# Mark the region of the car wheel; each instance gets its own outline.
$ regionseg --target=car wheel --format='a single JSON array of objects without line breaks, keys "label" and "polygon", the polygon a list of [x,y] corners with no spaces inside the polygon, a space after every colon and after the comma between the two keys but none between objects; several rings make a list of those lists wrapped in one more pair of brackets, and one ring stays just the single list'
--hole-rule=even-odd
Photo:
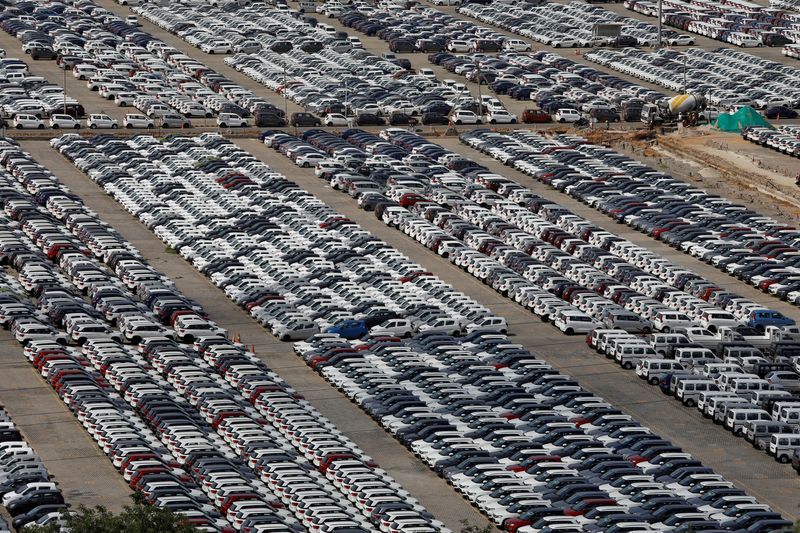
[{"label": "car wheel", "polygon": [[490,120],[491,125],[492,124],[496,124],[496,120],[495,119],[491,119],[493,120]]},{"label": "car wheel", "polygon": [[80,129],[81,127],[81,125],[79,124],[75,124],[74,129]]},{"label": "car wheel", "polygon": [[788,455],[783,455],[778,458],[777,457],[778,462],[783,463],[781,464],[786,464],[790,462],[790,459]]},{"label": "car wheel", "polygon": [[111,129],[117,129],[118,127],[118,125],[116,124],[112,124],[111,127]]},{"label": "car wheel", "polygon": [[509,122],[512,124],[516,124],[517,122],[517,120],[515,119],[513,119]]},{"label": "car wheel", "polygon": [[574,330],[572,328],[568,328],[565,330],[565,334],[568,335],[572,335],[574,334]]},{"label": "car wheel", "polygon": [[209,50],[208,53],[208,54],[213,55],[214,53],[214,51],[213,50]]},{"label": "car wheel", "polygon": [[282,341],[287,342],[291,340],[289,335],[287,334],[286,334],[281,337],[281,339]]},{"label": "car wheel", "polygon": [[131,343],[134,344],[138,344],[140,343],[142,339],[138,336],[135,336],[131,338]]},{"label": "car wheel", "polygon": [[642,330],[643,333],[645,334],[649,334],[651,333],[651,329],[648,327],[644,327]]},{"label": "car wheel", "polygon": [[622,367],[623,368],[628,370],[633,369],[633,365],[630,361],[626,361],[621,365]]},{"label": "car wheel", "polygon": [[52,127],[54,129],[59,129],[59,125],[56,123],[57,124],[53,124]]},{"label": "car wheel", "polygon": [[227,126],[225,123],[221,123],[220,122],[219,127],[224,128],[228,127]]},{"label": "car wheel", "polygon": [[695,401],[691,399],[688,399],[683,402],[685,406],[690,407],[694,407],[696,406],[696,402]]},{"label": "car wheel", "polygon": [[19,130],[23,129],[23,126],[21,124],[17,124],[19,125],[16,125],[16,129],[20,129]]},{"label": "car wheel", "polygon": [[479,125],[483,124],[482,123],[482,121],[480,120],[476,120],[476,124]]},{"label": "car wheel", "polygon": [[653,377],[648,380],[648,382],[649,384],[654,385],[658,385],[659,383],[659,379],[655,377]]},{"label": "car wheel", "polygon": [[560,43],[556,43],[554,46],[555,48],[559,48],[561,47]]},{"label": "car wheel", "polygon": [[128,124],[124,127],[127,129],[132,129],[133,126],[130,124]]},{"label": "car wheel", "polygon": [[560,123],[564,123],[565,121],[566,120],[562,118],[557,121]]},{"label": "car wheel", "polygon": [[154,124],[148,124],[147,128],[149,129],[153,129],[154,128]]},{"label": "car wheel", "polygon": [[94,124],[92,124],[88,127],[90,127],[90,129],[95,129],[98,127]]},{"label": "car wheel", "polygon": [[44,129],[44,125],[43,124],[39,124],[37,127],[37,129]]}]

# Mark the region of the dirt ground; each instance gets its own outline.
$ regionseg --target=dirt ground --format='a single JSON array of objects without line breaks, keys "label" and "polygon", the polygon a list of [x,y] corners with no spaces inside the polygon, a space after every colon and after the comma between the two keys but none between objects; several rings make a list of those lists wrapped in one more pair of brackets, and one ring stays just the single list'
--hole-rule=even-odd
[{"label": "dirt ground", "polygon": [[800,163],[797,159],[742,139],[740,135],[715,131],[705,128],[682,130],[664,135],[647,135],[643,133],[599,132],[590,136],[593,141],[611,146],[656,168],[697,185],[713,193],[747,205],[757,211],[788,224],[795,225],[800,217],[800,188],[794,184],[795,177],[800,170]]}]

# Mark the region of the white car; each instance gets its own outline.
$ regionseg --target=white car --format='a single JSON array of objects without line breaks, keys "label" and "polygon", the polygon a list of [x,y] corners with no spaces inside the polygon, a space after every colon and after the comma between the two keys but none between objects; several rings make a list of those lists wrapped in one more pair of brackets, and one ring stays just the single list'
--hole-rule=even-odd
[{"label": "white car", "polygon": [[463,53],[470,52],[471,48],[469,42],[462,40],[453,40],[447,43],[447,50],[451,52]]},{"label": "white car", "polygon": [[488,123],[495,124],[517,124],[517,116],[505,110],[494,110],[487,113],[483,116],[483,121]]},{"label": "white car", "polygon": [[45,489],[54,490],[58,489],[57,485],[53,482],[31,482],[19,487],[15,490],[7,493],[3,496],[2,501],[3,505],[6,506],[10,503],[22,497],[27,494],[36,490],[41,490]]},{"label": "white car", "polygon": [[217,125],[222,128],[233,127],[244,127],[248,125],[246,119],[237,114],[233,113],[221,113],[217,118]]},{"label": "white car", "polygon": [[411,321],[407,319],[398,318],[388,320],[382,324],[373,327],[369,330],[369,334],[375,336],[387,336],[408,337],[412,335],[414,331]]},{"label": "white car", "polygon": [[348,126],[348,120],[343,114],[335,113],[331,113],[326,115],[323,121],[326,126]]},{"label": "white car", "polygon": [[22,114],[17,114],[14,118],[12,122],[12,126],[17,129],[44,129],[44,123],[41,119],[34,115]]},{"label": "white car", "polygon": [[581,114],[577,110],[571,109],[558,109],[554,115],[555,122],[564,123],[573,123],[579,121],[581,118]]},{"label": "white car", "polygon": [[481,124],[482,122],[480,118],[474,112],[466,110],[457,110],[453,112],[451,119],[455,124]]},{"label": "white car", "polygon": [[137,27],[141,25],[137,16],[135,15],[129,15],[128,17],[127,15],[125,22],[130,25],[133,26]]},{"label": "white car", "polygon": [[154,121],[148,117],[144,115],[140,114],[127,114],[124,118],[123,123],[125,128],[131,129],[136,128],[154,128]]},{"label": "white car", "polygon": [[582,334],[589,333],[600,325],[588,315],[580,311],[561,310],[556,313],[553,324],[560,330],[568,335],[575,334]]},{"label": "white car", "polygon": [[117,129],[119,124],[117,120],[110,117],[110,116],[102,114],[90,114],[87,120],[87,126],[92,129],[102,128],[106,128]]},{"label": "white car", "polygon": [[54,129],[79,129],[81,126],[80,121],[73,117],[69,115],[63,114],[52,114],[49,121],[49,126]]},{"label": "white car", "polygon": [[527,52],[531,51],[531,46],[526,42],[522,40],[518,39],[505,39],[502,46],[504,50],[520,52]]}]

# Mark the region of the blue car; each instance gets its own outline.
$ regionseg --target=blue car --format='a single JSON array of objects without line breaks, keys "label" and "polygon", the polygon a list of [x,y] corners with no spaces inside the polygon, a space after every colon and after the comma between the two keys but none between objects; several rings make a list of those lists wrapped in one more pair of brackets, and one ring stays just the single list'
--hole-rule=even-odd
[{"label": "blue car", "polygon": [[368,330],[364,320],[344,320],[331,327],[326,330],[327,333],[333,333],[338,334],[347,339],[355,339],[360,338],[367,334]]},{"label": "blue car", "polygon": [[780,327],[785,326],[793,326],[796,324],[795,320],[788,317],[777,311],[771,310],[755,310],[750,313],[747,321],[747,325],[762,331],[767,326],[776,326]]}]

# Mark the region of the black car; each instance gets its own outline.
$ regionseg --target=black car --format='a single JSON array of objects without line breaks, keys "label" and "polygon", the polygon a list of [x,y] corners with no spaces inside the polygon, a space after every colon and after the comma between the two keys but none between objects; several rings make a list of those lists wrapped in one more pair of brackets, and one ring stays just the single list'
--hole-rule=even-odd
[{"label": "black car", "polygon": [[431,112],[423,114],[422,119],[422,124],[427,125],[449,125],[449,118],[446,114],[440,113]]},{"label": "black car", "polygon": [[43,505],[60,504],[64,504],[64,500],[60,491],[48,489],[46,490],[36,490],[8,504],[7,509],[12,516],[16,516],[28,512],[36,507]]},{"label": "black car", "polygon": [[798,113],[794,110],[790,108],[783,106],[769,107],[764,113],[766,118],[773,119],[793,119],[798,117]]},{"label": "black car", "polygon": [[373,114],[365,113],[358,116],[355,123],[359,126],[384,126],[386,123],[384,119]]},{"label": "black car", "polygon": [[393,113],[389,119],[389,124],[393,126],[397,126],[406,125],[414,126],[418,124],[418,120],[414,117],[411,116],[404,113]]},{"label": "black car", "polygon": [[316,117],[310,113],[304,112],[296,112],[298,113],[293,113],[290,120],[290,124],[293,126],[307,127],[312,126],[321,126],[321,122],[319,118]]},{"label": "black car", "polygon": [[286,121],[282,117],[275,113],[258,113],[254,115],[254,125],[257,127],[281,127],[286,126]]}]

